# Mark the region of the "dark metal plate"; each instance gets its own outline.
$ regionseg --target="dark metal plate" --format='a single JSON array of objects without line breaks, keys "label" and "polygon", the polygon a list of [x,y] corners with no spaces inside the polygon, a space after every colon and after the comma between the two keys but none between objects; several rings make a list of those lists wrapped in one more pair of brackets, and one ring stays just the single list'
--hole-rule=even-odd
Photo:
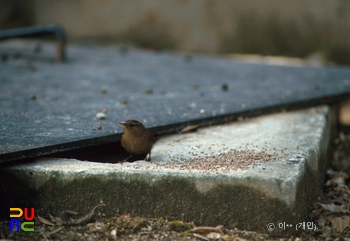
[{"label": "dark metal plate", "polygon": [[[10,49],[0,45],[0,54],[6,56],[0,64],[0,162],[47,154],[117,141],[121,138],[122,129],[118,122],[130,119],[140,120],[155,133],[171,132],[192,123],[206,125],[231,120],[241,116],[284,108],[308,106],[335,102],[350,96],[350,68],[340,67],[290,67],[240,63],[227,59],[197,55],[189,56],[183,54],[146,52],[138,50],[113,47],[73,46],[68,47],[68,61],[63,64],[55,64],[47,60],[52,58],[53,45],[41,45],[41,52],[27,56],[21,54],[15,58],[7,55]],[[107,108],[107,118],[103,120],[96,119],[95,114]],[[103,129],[98,129],[99,124]]]}]

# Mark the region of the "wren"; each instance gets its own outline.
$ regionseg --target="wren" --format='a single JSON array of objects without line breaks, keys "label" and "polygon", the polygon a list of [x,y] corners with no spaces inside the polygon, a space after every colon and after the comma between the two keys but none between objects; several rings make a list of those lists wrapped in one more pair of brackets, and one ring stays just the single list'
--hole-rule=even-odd
[{"label": "wren", "polygon": [[127,120],[127,121],[119,123],[123,126],[124,132],[121,138],[121,143],[123,147],[130,156],[122,161],[125,162],[131,158],[136,157],[144,159],[149,155],[149,161],[151,161],[151,150],[155,141],[155,137],[150,131],[146,129],[142,123],[136,120]]}]

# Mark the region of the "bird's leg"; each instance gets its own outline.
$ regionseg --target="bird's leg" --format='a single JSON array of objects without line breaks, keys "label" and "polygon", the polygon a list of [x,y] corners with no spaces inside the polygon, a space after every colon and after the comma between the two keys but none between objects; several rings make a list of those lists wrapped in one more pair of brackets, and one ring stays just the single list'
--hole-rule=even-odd
[{"label": "bird's leg", "polygon": [[123,160],[121,163],[127,162],[129,159],[133,157],[131,154],[130,156]]},{"label": "bird's leg", "polygon": [[148,153],[149,157],[144,160],[149,161],[150,161],[151,163],[151,151]]}]

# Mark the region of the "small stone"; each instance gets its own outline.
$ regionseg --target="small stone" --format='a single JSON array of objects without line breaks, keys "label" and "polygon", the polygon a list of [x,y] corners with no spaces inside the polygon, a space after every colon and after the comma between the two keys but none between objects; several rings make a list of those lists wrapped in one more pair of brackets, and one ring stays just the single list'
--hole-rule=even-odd
[{"label": "small stone", "polygon": [[36,54],[38,54],[42,52],[42,44],[40,43],[36,43],[33,49],[33,52]]},{"label": "small stone", "polygon": [[97,113],[95,117],[97,118],[95,119],[105,119],[106,117],[105,113]]},{"label": "small stone", "polygon": [[118,239],[117,238],[117,231],[118,230],[114,229],[111,231],[111,235],[114,240]]},{"label": "small stone", "polygon": [[89,230],[89,232],[95,233],[99,233],[97,232],[101,233],[105,232],[105,228],[106,229],[104,224],[101,222],[95,221],[97,222],[88,224]]},{"label": "small stone", "polygon": [[189,108],[191,109],[196,107],[196,103],[193,102],[189,104],[188,107]]},{"label": "small stone", "polygon": [[223,235],[219,233],[215,232],[212,232],[208,234],[207,237],[209,240],[222,240]]}]

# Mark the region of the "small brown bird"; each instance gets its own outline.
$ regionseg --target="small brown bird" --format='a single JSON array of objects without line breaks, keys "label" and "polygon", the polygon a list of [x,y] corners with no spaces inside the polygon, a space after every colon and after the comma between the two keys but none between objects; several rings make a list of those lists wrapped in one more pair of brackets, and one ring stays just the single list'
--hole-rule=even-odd
[{"label": "small brown bird", "polygon": [[143,159],[149,154],[149,161],[151,161],[151,150],[155,141],[153,134],[145,128],[143,124],[136,120],[128,120],[125,122],[118,123],[123,126],[124,132],[121,138],[121,143],[123,148],[131,155],[122,162],[127,162],[130,158],[135,157]]}]

